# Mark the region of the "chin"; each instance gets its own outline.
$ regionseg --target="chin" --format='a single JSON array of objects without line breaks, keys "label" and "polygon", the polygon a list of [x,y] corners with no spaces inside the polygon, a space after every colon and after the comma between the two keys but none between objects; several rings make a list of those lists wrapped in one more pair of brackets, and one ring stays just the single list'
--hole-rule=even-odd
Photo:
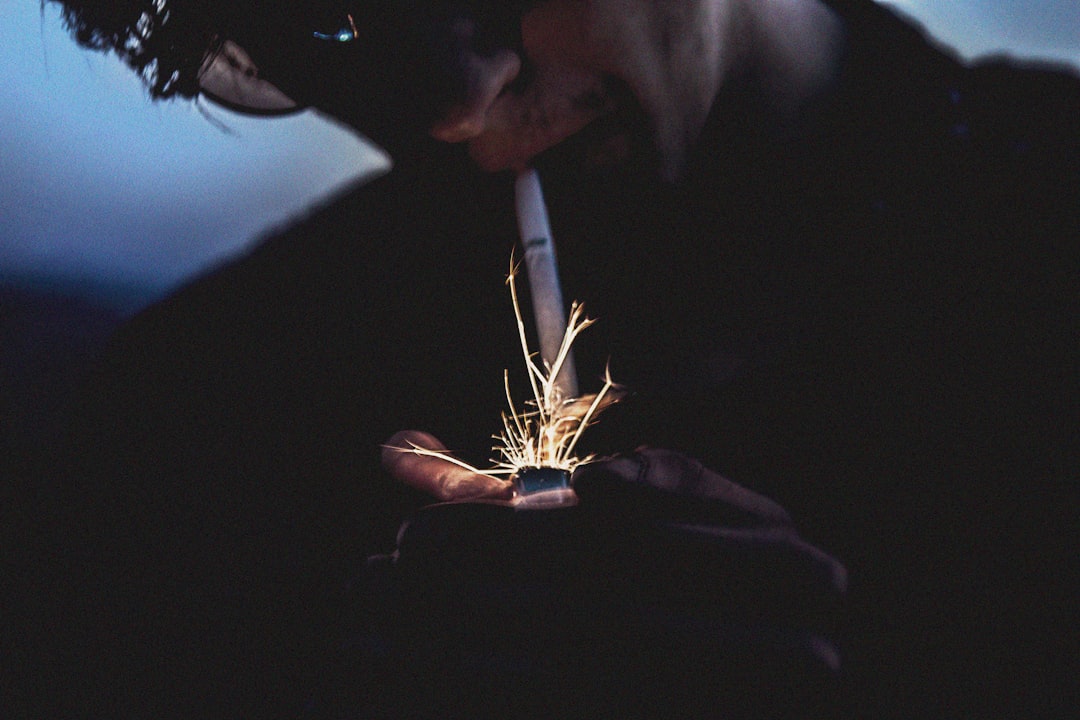
[{"label": "chin", "polygon": [[653,124],[639,106],[630,98],[624,96],[611,104],[608,110],[586,122],[572,132],[556,137],[540,137],[538,132],[532,140],[509,134],[499,137],[479,137],[470,142],[469,149],[470,155],[480,168],[488,172],[519,171],[531,167],[576,171],[624,166],[646,167],[659,177],[664,177],[664,167],[668,164],[658,151],[654,141]]}]

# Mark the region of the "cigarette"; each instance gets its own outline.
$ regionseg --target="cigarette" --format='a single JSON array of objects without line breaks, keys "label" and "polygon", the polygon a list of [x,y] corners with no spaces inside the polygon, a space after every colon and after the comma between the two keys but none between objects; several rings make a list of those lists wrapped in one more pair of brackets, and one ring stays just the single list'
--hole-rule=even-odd
[{"label": "cigarette", "polygon": [[[515,185],[516,210],[520,236],[524,252],[526,268],[541,356],[546,366],[550,367],[556,359],[566,331],[567,318],[558,273],[554,243],[538,174],[532,169],[527,169],[517,177]],[[564,398],[578,397],[577,376],[572,355],[567,355],[555,383]]]}]

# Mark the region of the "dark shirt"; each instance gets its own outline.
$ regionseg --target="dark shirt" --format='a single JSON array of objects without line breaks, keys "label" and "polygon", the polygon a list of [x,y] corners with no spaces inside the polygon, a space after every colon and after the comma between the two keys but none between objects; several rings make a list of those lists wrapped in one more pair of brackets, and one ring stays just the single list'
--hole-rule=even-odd
[{"label": "dark shirt", "polygon": [[[686,180],[672,187],[651,181],[644,169],[568,166],[558,151],[541,160],[567,297],[581,300],[599,322],[580,339],[576,357],[583,389],[596,389],[605,362],[634,395],[595,427],[588,449],[616,453],[643,443],[682,451],[786,506],[807,538],[844,560],[851,572],[850,615],[842,640],[853,709],[868,716],[967,716],[993,710],[1040,716],[1071,692],[1078,660],[1075,603],[1065,578],[1075,563],[1077,382],[1076,241],[1080,234],[1080,84],[1068,73],[994,63],[966,69],[887,14],[855,2],[843,74],[833,92],[784,127],[754,109],[737,77],[721,95]],[[137,318],[119,334],[84,399],[72,442],[76,488],[66,529],[78,591],[70,603],[98,681],[89,694],[147,717],[289,716],[317,695],[365,601],[348,590],[367,555],[392,549],[396,526],[421,500],[382,475],[378,463],[379,444],[400,428],[429,430],[471,462],[484,462],[503,407],[502,370],[523,398],[526,387],[504,278],[515,238],[510,177],[479,175],[456,148],[445,148],[350,193]]]}]

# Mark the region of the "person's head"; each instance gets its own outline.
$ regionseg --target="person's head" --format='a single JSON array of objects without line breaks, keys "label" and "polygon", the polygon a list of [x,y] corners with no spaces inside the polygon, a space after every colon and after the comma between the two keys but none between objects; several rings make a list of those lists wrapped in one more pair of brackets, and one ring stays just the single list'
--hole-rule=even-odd
[{"label": "person's head", "polygon": [[485,170],[514,169],[603,116],[624,113],[637,116],[628,125],[648,128],[664,172],[676,175],[686,150],[699,132],[726,72],[760,42],[757,21],[768,9],[818,6],[815,0],[315,0],[302,3],[270,0],[53,0],[65,3],[65,17],[83,44],[116,51],[145,78],[157,96],[202,94],[236,108],[272,114],[311,105],[360,130],[395,154],[425,135],[449,142],[468,142],[471,154]]},{"label": "person's head", "polygon": [[259,114],[277,114],[315,106],[386,145],[405,145],[428,130],[437,112],[456,92],[449,19],[464,12],[449,3],[402,0],[310,0],[301,3],[288,0],[51,0],[63,4],[64,19],[81,45],[114,52],[143,77],[153,98],[203,96],[234,109]]}]

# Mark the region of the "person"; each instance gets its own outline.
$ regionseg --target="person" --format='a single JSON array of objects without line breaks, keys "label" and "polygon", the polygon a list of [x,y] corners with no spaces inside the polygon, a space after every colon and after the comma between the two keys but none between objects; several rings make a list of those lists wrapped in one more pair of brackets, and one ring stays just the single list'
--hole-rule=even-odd
[{"label": "person", "polygon": [[[782,502],[809,538],[843,558],[853,577],[843,634],[846,715],[1049,715],[1075,700],[1076,618],[1066,580],[1075,510],[1068,484],[1078,464],[1068,436],[1076,421],[1075,268],[1078,84],[1072,73],[994,63],[967,68],[872,3],[806,0],[679,2],[414,3],[362,17],[347,6],[194,2],[146,5],[146,22],[72,4],[69,17],[89,45],[118,47],[160,94],[202,92],[265,113],[312,105],[383,140],[397,154],[395,171],[267,241],[245,259],[191,285],[123,330],[85,398],[71,453],[88,497],[75,496],[74,542],[88,615],[109,608],[123,667],[98,700],[136,715],[284,715],[311,697],[339,697],[359,715],[372,708],[363,677],[423,715],[453,690],[427,671],[397,694],[386,688],[408,672],[486,656],[528,668],[533,657],[495,652],[528,645],[528,614],[495,649],[442,614],[396,625],[379,603],[358,609],[340,582],[360,572],[358,559],[389,547],[398,521],[420,501],[404,485],[375,480],[381,442],[403,427],[428,430],[465,457],[484,457],[492,410],[502,406],[502,368],[515,368],[516,340],[501,282],[512,237],[508,176],[530,163],[545,177],[567,292],[601,319],[578,349],[582,378],[598,376],[606,359],[635,396],[595,428],[593,447],[606,454],[644,443],[681,451],[674,457],[650,451],[596,466],[575,482],[617,531],[668,496],[634,495],[635,477],[657,486],[728,488],[705,466]],[[683,652],[704,653],[716,627],[687,611],[685,624],[610,624],[654,640],[642,668],[616,662],[634,654],[612,631],[596,657],[578,651],[579,693],[625,671],[626,710],[705,696],[697,715],[734,708],[737,687],[709,693],[723,659],[707,657],[696,675]],[[769,555],[750,553],[788,598],[752,623],[754,596],[739,598],[711,573],[682,600],[699,609],[706,593],[751,636],[823,621],[802,617],[835,608],[836,566],[815,592]],[[639,557],[639,583],[620,590],[678,589],[699,567],[695,541],[739,535],[730,491],[663,518],[667,529],[704,524],[709,530]],[[437,593],[470,620],[508,617],[481,561],[468,583]],[[458,537],[418,521],[399,550],[423,580],[449,580],[432,541]],[[754,500],[740,521],[758,541],[788,524],[765,500]],[[799,685],[791,665],[754,662],[762,689]],[[433,610],[407,576],[391,574],[390,594],[409,608]],[[408,632],[448,627],[416,665],[401,659],[424,644]],[[826,716],[810,699],[805,687],[785,709]],[[784,530],[801,568],[818,555]],[[326,667],[350,652],[366,660],[335,676]],[[471,676],[474,692],[497,686],[498,670]],[[657,627],[684,629],[670,646],[656,641]],[[445,467],[401,472],[422,484]],[[828,657],[789,643],[789,659]],[[373,615],[381,636],[348,624]],[[552,639],[560,652],[581,638]],[[353,637],[348,653],[330,639]]]}]

